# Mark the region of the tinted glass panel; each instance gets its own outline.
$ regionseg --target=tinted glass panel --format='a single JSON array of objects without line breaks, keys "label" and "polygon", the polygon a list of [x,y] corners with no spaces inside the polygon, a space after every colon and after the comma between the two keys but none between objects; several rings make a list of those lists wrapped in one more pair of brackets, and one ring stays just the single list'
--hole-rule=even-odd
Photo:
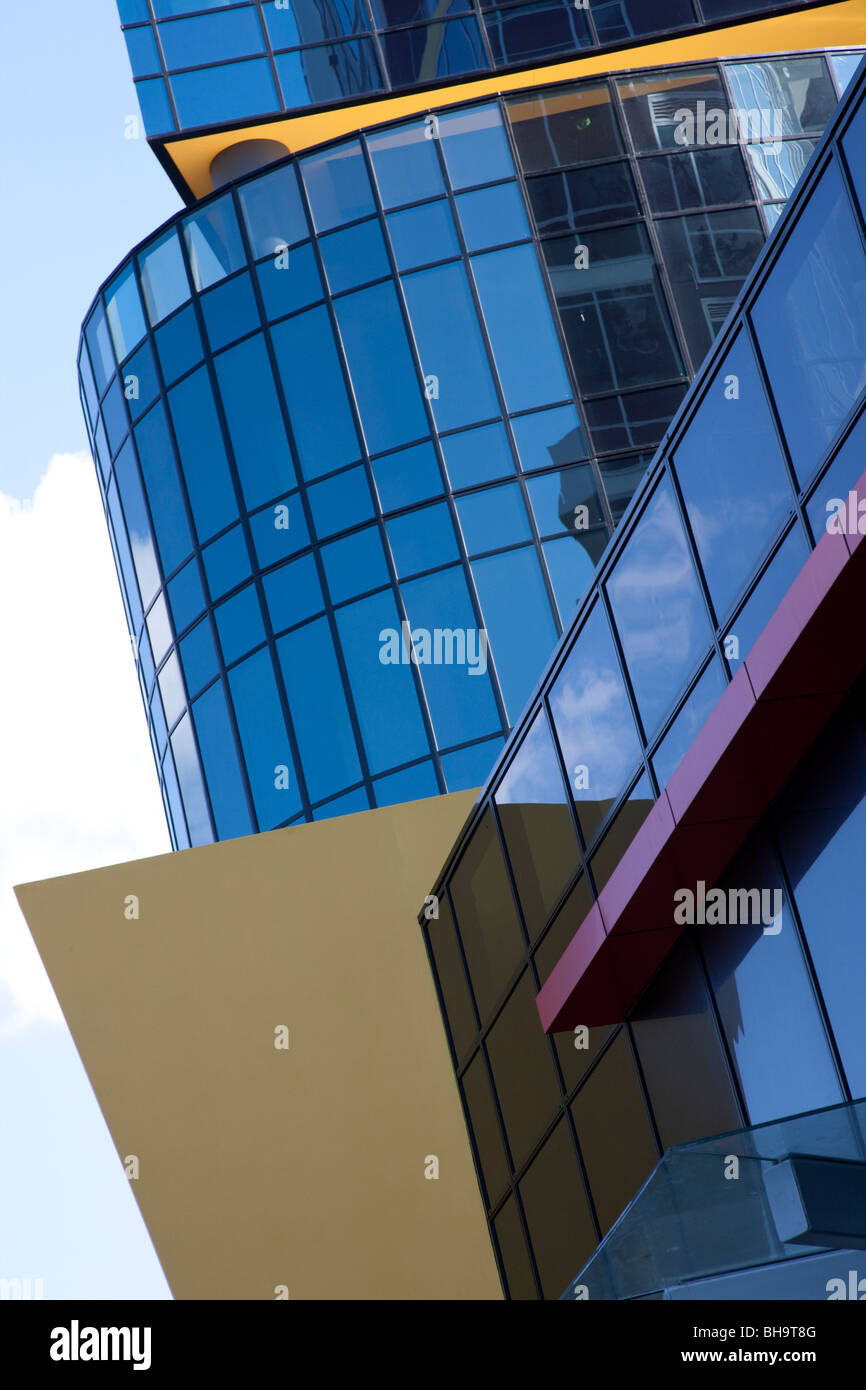
[{"label": "tinted glass panel", "polygon": [[495,826],[489,809],[484,814],[465,851],[451,882],[452,901],[475,995],[484,1023],[516,968],[523,952],[523,936],[518,919]]},{"label": "tinted glass panel", "polygon": [[514,1163],[519,1167],[539,1140],[547,1123],[553,1118],[559,1099],[559,1091],[548,1039],[539,1026],[533,979],[529,971],[525,971],[519,983],[488,1034],[487,1047],[494,1082]]}]

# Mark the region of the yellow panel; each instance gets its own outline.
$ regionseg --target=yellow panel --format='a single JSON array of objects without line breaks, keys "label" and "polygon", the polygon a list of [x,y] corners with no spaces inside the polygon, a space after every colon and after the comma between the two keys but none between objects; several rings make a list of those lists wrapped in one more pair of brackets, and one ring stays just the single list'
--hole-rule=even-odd
[{"label": "yellow panel", "polygon": [[627,49],[547,65],[528,71],[498,75],[395,97],[385,97],[359,105],[165,142],[164,150],[197,199],[213,191],[209,168],[217,153],[244,140],[258,138],[280,140],[293,153],[392,120],[478,98],[600,74],[706,60],[866,44],[866,0],[846,0],[836,4],[646,44]]},{"label": "yellow panel", "polygon": [[[472,807],[471,791],[373,811],[20,887],[16,891],[122,1159],[137,1155],[141,1173],[132,1185],[173,1293],[181,1299],[272,1299],[281,1284],[293,1299],[499,1299],[501,1292],[417,912]],[[275,1049],[275,1028],[288,1028],[288,1050]],[[432,1155],[439,1160],[439,1179],[424,1177]],[[138,901],[138,919],[127,919],[127,898]]]}]

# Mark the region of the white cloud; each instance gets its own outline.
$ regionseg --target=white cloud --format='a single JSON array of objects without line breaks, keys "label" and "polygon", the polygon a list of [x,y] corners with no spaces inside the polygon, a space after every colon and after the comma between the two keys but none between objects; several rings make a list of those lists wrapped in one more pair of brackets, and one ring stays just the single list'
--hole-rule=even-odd
[{"label": "white cloud", "polygon": [[0,493],[0,845],[0,1034],[43,1021],[62,1022],[58,1006],[12,891],[12,885],[164,852],[170,847],[120,593],[92,462],[83,454],[54,456],[32,499],[23,503]]}]

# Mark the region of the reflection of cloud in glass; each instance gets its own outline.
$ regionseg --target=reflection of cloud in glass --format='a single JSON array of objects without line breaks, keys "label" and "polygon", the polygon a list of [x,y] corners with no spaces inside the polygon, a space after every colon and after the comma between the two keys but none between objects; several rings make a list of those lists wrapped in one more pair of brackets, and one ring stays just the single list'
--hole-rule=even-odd
[{"label": "reflection of cloud in glass", "polygon": [[[593,661],[591,652],[585,660],[579,644],[563,671],[551,696],[551,708],[575,799],[593,801],[616,796],[624,785],[639,756],[639,748],[631,712],[618,670],[604,658]],[[590,784],[583,790],[574,787],[574,767],[579,764],[587,765]]]},{"label": "reflection of cloud in glass", "polygon": [[534,721],[528,734],[495,796],[497,804],[536,803],[562,803],[566,797],[545,714],[543,709]]}]

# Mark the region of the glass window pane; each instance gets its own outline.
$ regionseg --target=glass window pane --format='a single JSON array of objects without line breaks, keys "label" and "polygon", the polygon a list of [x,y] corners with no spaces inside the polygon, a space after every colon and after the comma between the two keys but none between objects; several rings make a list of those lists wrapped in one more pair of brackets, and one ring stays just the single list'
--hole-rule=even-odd
[{"label": "glass window pane", "polygon": [[440,440],[452,488],[458,489],[510,475],[514,473],[514,463],[504,427],[498,423],[445,437]]},{"label": "glass window pane", "polygon": [[[578,465],[566,469],[536,475],[527,479],[527,489],[540,536],[556,536],[565,531],[582,546],[586,545],[586,533],[602,527],[605,543],[607,534],[592,470],[589,465]],[[588,549],[593,552],[595,547],[591,544]]]},{"label": "glass window pane", "polygon": [[226,602],[217,606],[214,614],[225,663],[230,664],[266,639],[258,593],[254,585],[249,585]]},{"label": "glass window pane", "polygon": [[213,833],[203,779],[189,714],[183,717],[171,738],[171,747],[181,793],[191,846],[199,846],[213,841]]},{"label": "glass window pane", "polygon": [[260,316],[249,274],[243,273],[215,287],[202,296],[201,307],[210,349],[215,352],[260,327]]},{"label": "glass window pane", "polygon": [[534,937],[545,923],[566,883],[580,865],[580,857],[565,785],[544,710],[537,715],[498,787],[495,800],[529,936]]},{"label": "glass window pane", "polygon": [[363,156],[358,141],[353,141],[301,160],[303,176],[317,230],[322,232],[375,212],[375,206]]},{"label": "glass window pane", "polygon": [[385,586],[391,580],[378,528],[374,526],[357,532],[322,548],[321,555],[332,603],[338,603],[364,592]]},{"label": "glass window pane", "polygon": [[860,233],[855,224],[837,167],[831,163],[814,189],[759,296],[752,317],[788,443],[800,482],[808,481],[866,382],[866,265]]},{"label": "glass window pane", "polygon": [[449,508],[444,502],[390,519],[385,525],[398,577],[403,578],[457,560],[459,553]]},{"label": "glass window pane", "polygon": [[771,144],[751,143],[746,148],[761,199],[788,199],[808,164],[816,144],[815,140],[785,140]]},{"label": "glass window pane", "polygon": [[246,506],[251,510],[294,487],[297,480],[263,336],[258,335],[215,358],[215,369]]},{"label": "glass window pane", "polygon": [[132,419],[137,421],[156,398],[160,391],[152,349],[149,342],[145,341],[126,365],[123,376],[124,394]]},{"label": "glass window pane", "polygon": [[184,221],[183,225],[195,289],[201,291],[216,283],[243,266],[246,259],[231,196],[227,195]]},{"label": "glass window pane", "polygon": [[717,615],[722,618],[742,589],[743,584],[794,505],[783,457],[748,338],[741,333],[725,358],[675,452],[674,461],[696,545]]},{"label": "glass window pane", "polygon": [[146,327],[133,265],[128,265],[115,279],[105,292],[106,316],[118,363],[123,360],[145,335]]},{"label": "glass window pane", "polygon": [[[294,728],[309,796],[312,801],[317,801],[360,780],[362,774],[342,681],[337,663],[328,622],[323,617],[282,638],[277,644]],[[324,728],[329,732],[327,738],[321,737]]]},{"label": "glass window pane", "polygon": [[354,0],[331,0],[326,11],[310,0],[283,0],[283,6],[267,5],[263,7],[267,29],[274,48],[291,47],[301,44],[309,44],[317,40],[364,32],[368,24],[366,10]]},{"label": "glass window pane", "polygon": [[644,773],[632,789],[603,836],[591,859],[590,864],[597,891],[601,892],[651,809],[654,801],[654,797],[648,777]]},{"label": "glass window pane", "polygon": [[527,969],[487,1036],[487,1047],[495,1087],[499,1100],[514,1164],[519,1166],[540,1139],[546,1125],[552,1120],[559,1101],[559,1088],[549,1041],[539,1026],[533,978]]},{"label": "glass window pane", "polygon": [[309,242],[280,253],[259,264],[256,271],[258,278],[266,315],[269,321],[294,312],[324,297],[324,291],[314,253]]},{"label": "glass window pane", "polygon": [[534,177],[527,182],[527,189],[536,225],[541,233],[570,229],[575,231],[640,214],[640,208],[633,178],[628,165],[624,160],[613,163],[598,165]]},{"label": "glass window pane", "polygon": [[370,453],[383,452],[427,435],[428,425],[419,387],[416,367],[412,357],[394,285],[389,281],[338,299],[335,308],[363,429]]},{"label": "glass window pane", "polygon": [[168,585],[168,594],[176,631],[181,632],[205,609],[206,601],[197,561],[193,558]]},{"label": "glass window pane", "polygon": [[477,71],[488,66],[476,19],[470,17],[388,32],[383,37],[386,65],[393,87],[417,86],[420,82]]},{"label": "glass window pane", "polygon": [[500,67],[573,51],[593,44],[585,13],[565,0],[545,0],[545,2],[500,10],[493,10],[485,14],[485,23],[495,65]]},{"label": "glass window pane", "polygon": [[476,561],[471,565],[508,718],[512,724],[517,720],[553,650],[558,636],[536,552],[532,546]]},{"label": "glass window pane", "polygon": [[403,584],[402,593],[438,747],[447,748],[500,730],[501,723],[490,682],[486,633],[478,628],[462,566],[455,567]]},{"label": "glass window pane", "polygon": [[139,263],[142,289],[151,325],[156,325],[190,298],[190,290],[179,241],[175,231],[171,231],[139,255]]},{"label": "glass window pane", "polygon": [[209,619],[206,617],[203,621],[199,622],[179,644],[181,662],[188,690],[194,696],[214,679],[220,670],[219,658]]},{"label": "glass window pane", "polygon": [[248,577],[252,573],[248,549],[242,526],[236,525],[227,533],[203,549],[202,556],[209,590],[213,599],[217,599]]},{"label": "glass window pane", "polygon": [[168,727],[174,725],[187,707],[187,695],[177,653],[172,653],[162,667],[158,679],[158,683]]},{"label": "glass window pane", "polygon": [[642,152],[670,149],[674,150],[685,145],[714,143],[707,136],[716,136],[712,121],[718,112],[727,117],[728,105],[718,68],[710,67],[664,72],[656,71],[648,78],[643,75],[619,80],[618,86],[626,118],[636,150]]},{"label": "glass window pane", "polygon": [[666,218],[655,224],[693,364],[698,365],[702,360],[735,301],[746,277],[764,244],[764,232],[757,209],[753,207],[692,215],[684,218]]},{"label": "glass window pane", "polygon": [[521,490],[517,483],[511,483],[467,495],[457,500],[457,509],[468,553],[472,555],[530,539],[530,532]]},{"label": "glass window pane", "polygon": [[489,1018],[490,1012],[516,968],[523,951],[523,937],[519,924],[492,815],[488,810],[483,816],[466,849],[452,878],[451,894],[472,983],[483,1023]]},{"label": "glass window pane", "polygon": [[387,209],[408,203],[436,197],[444,192],[444,184],[436,146],[436,122],[432,119],[413,122],[386,130],[368,134],[367,141],[383,206]]},{"label": "glass window pane", "polygon": [[527,238],[530,234],[524,203],[516,183],[512,182],[460,195],[456,201],[467,250],[471,252]]},{"label": "glass window pane", "polygon": [[464,267],[456,262],[403,277],[403,285],[425,381],[425,391],[430,401],[437,427],[441,431],[484,420],[499,414],[499,406]]},{"label": "glass window pane", "polygon": [[664,788],[693,742],[724,690],[726,683],[719,660],[715,655],[675,718],[670,728],[661,741],[652,761],[659,787]]},{"label": "glass window pane", "polygon": [[822,131],[836,107],[837,98],[824,58],[819,56],[726,64],[726,73],[736,109],[747,113],[759,112],[762,122],[769,124],[774,137]]},{"label": "glass window pane", "polygon": [[596,1229],[589,1209],[585,1186],[567,1119],[562,1118],[520,1183],[520,1191],[545,1300],[558,1299],[598,1244]]},{"label": "glass window pane", "polygon": [[479,788],[484,785],[503,746],[504,741],[502,736],[480,742],[440,757],[442,768],[446,781],[446,787],[449,792]]},{"label": "glass window pane", "polygon": [[831,520],[837,513],[841,501],[847,504],[848,493],[854,489],[863,473],[866,460],[866,411],[864,411],[846,438],[806,506],[807,512],[816,541],[825,533]]},{"label": "glass window pane", "polygon": [[202,542],[235,519],[237,512],[237,501],[231,477],[206,367],[201,367],[168,393],[169,406],[198,536]]},{"label": "glass window pane", "polygon": [[[439,897],[438,916],[427,923],[426,932],[435,966],[435,971],[443,999],[454,1052],[459,1062],[464,1059],[477,1034],[478,1028],[465,970],[459,948],[453,916],[447,898]],[[468,1070],[474,1073],[478,1070],[474,1062]],[[474,1104],[467,1094],[467,1101],[471,1110]],[[464,1091],[471,1088],[464,1077]],[[492,1110],[492,1099],[488,1107]]]},{"label": "glass window pane", "polygon": [[567,628],[573,619],[576,607],[587,592],[597,562],[607,542],[607,530],[595,530],[573,538],[564,537],[544,542],[542,548],[555,597],[558,611],[563,628]]},{"label": "glass window pane", "polygon": [[[284,718],[269,650],[264,648],[230,671],[228,678],[249,780],[260,830],[272,829],[288,820],[301,809],[300,794],[291,756]],[[289,777],[285,777],[284,768],[289,768]]]},{"label": "glass window pane", "polygon": [[[757,924],[704,925],[697,928],[726,1037],[747,1106],[751,1124],[832,1104],[843,1098],[806,968],[801,947],[777,865],[766,850],[738,861],[721,881],[722,891],[759,889],[766,896],[762,902],[762,921]],[[767,980],[773,980],[772,996],[768,995]]]},{"label": "glass window pane", "polygon": [[252,819],[247,805],[245,787],[237,756],[223,682],[219,681],[194,703],[192,710],[196,733],[207,777],[217,834],[221,840],[249,834],[253,831]]},{"label": "glass window pane", "polygon": [[494,103],[438,114],[438,135],[452,187],[455,191],[475,185],[514,177],[515,171],[498,107]]},{"label": "glass window pane", "polygon": [[426,264],[459,255],[460,249],[449,207],[445,200],[434,202],[388,215],[388,228],[397,266],[400,271],[410,270]]},{"label": "glass window pane", "polygon": [[[672,212],[722,204],[752,202],[753,195],[740,148],[735,146],[691,150],[683,153],[646,158],[640,162],[640,171],[651,212]],[[749,154],[755,148],[750,145]]]},{"label": "glass window pane", "polygon": [[393,595],[389,590],[338,610],[337,622],[341,644],[371,772],[375,774],[428,755],[430,750],[410,667],[408,652],[391,662],[388,654],[396,646],[400,651],[401,623]]},{"label": "glass window pane", "polygon": [[604,611],[596,602],[551,690],[550,703],[553,720],[584,837],[590,839],[638,764],[641,748]]},{"label": "glass window pane", "polygon": [[[301,314],[273,328],[272,335],[295,441],[304,477],[312,479],[359,459],[360,452],[331,327],[326,309],[321,307]],[[328,421],[327,431],[322,428],[323,419]]]},{"label": "glass window pane", "polygon": [[[526,245],[475,257],[472,266],[508,411],[519,411],[571,397],[571,391],[534,247]],[[532,341],[533,351],[526,353],[526,341]]]},{"label": "glass window pane", "polygon": [[732,647],[731,638],[736,637],[738,655],[733,651],[727,658],[732,673],[736,670],[737,662],[746,658],[758,637],[770,619],[808,557],[809,549],[800,525],[796,523],[783,542],[724,638],[726,648]]},{"label": "glass window pane", "polygon": [[579,1092],[571,1108],[594,1203],[602,1232],[606,1232],[637,1191],[657,1161],[658,1155],[635,1062],[624,1031],[620,1031]]},{"label": "glass window pane", "polygon": [[300,496],[296,493],[283,499],[275,505],[255,514],[250,520],[251,529],[256,553],[261,569],[282,562],[289,556],[310,544],[310,537]]},{"label": "glass window pane", "polygon": [[278,100],[268,60],[263,57],[174,74],[171,81],[181,126],[185,129],[209,125],[223,126],[228,122],[268,113],[278,109]]},{"label": "glass window pane", "polygon": [[598,7],[598,14],[593,10],[599,42],[603,44],[614,43],[644,34],[663,33],[695,24],[695,13],[690,0],[661,0],[660,4],[647,5],[644,0],[616,0],[616,3],[604,3]]},{"label": "glass window pane", "polygon": [[154,336],[160,364],[165,382],[169,386],[204,358],[204,350],[193,306],[188,305],[158,328]]},{"label": "glass window pane", "polygon": [[606,586],[645,730],[651,735],[710,641],[709,622],[681,522],[668,481],[661,483],[629,538]]},{"label": "glass window pane", "polygon": [[492,1206],[501,1198],[509,1180],[509,1168],[504,1146],[500,1122],[495,1107],[491,1086],[483,1053],[479,1052],[467,1069],[461,1083],[470,1119],[471,1131],[477,1148],[482,1171],[488,1206]]},{"label": "glass window pane", "polygon": [[622,145],[607,83],[596,84],[586,83],[571,88],[558,87],[541,96],[517,97],[508,101],[507,108],[522,168],[526,173],[599,159],[621,153]]},{"label": "glass window pane", "polygon": [[279,55],[275,59],[285,106],[290,108],[312,104],[331,104],[349,97],[382,90],[382,81],[373,44],[367,39],[340,42]]},{"label": "glass window pane", "polygon": [[343,230],[331,233],[320,239],[319,244],[331,292],[336,294],[358,285],[390,275],[390,267],[378,219],[372,219]]},{"label": "glass window pane", "polygon": [[[261,52],[264,48],[263,37],[254,7],[248,6],[217,15],[199,15],[193,18],[173,20],[159,25],[160,38],[168,70],[201,64],[210,64]],[[196,0],[191,0],[183,9],[203,8]]]},{"label": "glass window pane", "polygon": [[384,807],[432,797],[439,794],[439,787],[431,759],[425,762],[378,779],[374,783],[375,803],[377,807]]},{"label": "glass window pane", "polygon": [[238,194],[254,258],[273,256],[284,247],[306,239],[310,233],[299,191],[296,169],[292,164],[283,166],[239,187]]},{"label": "glass window pane", "polygon": [[168,432],[164,405],[159,401],[135,427],[135,436],[145,487],[150,503],[157,542],[165,573],[170,574],[189,555],[193,545],[183,493]]},{"label": "glass window pane", "polygon": [[382,510],[386,512],[440,495],[445,490],[435,452],[431,443],[427,442],[374,460],[371,465]]},{"label": "glass window pane", "polygon": [[315,528],[319,537],[323,538],[357,525],[374,516],[374,507],[364,467],[359,467],[344,472],[308,488],[307,495]]},{"label": "glass window pane", "polygon": [[136,457],[131,441],[127,440],[115,463],[115,476],[122,505],[136,574],[143,604],[146,609],[160,586],[161,580],[148,512],[141,484]]},{"label": "glass window pane", "polygon": [[553,410],[543,411],[513,419],[512,424],[521,465],[524,471],[547,468],[553,464],[561,467],[586,457],[588,452],[583,437],[577,412],[572,405]]},{"label": "glass window pane", "polygon": [[325,603],[314,558],[309,555],[287,564],[263,577],[263,587],[273,629],[277,633],[300,622],[325,608]]},{"label": "glass window pane", "polygon": [[497,1242],[505,1270],[509,1298],[514,1301],[525,1301],[538,1299],[538,1295],[520,1220],[516,1199],[510,1195],[493,1223]]}]

